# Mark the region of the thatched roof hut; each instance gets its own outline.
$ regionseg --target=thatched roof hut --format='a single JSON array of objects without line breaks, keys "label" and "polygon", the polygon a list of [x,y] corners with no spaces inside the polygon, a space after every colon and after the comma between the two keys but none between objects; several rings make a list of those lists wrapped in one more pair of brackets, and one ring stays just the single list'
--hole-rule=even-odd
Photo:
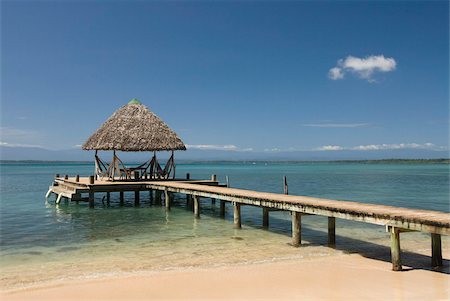
[{"label": "thatched roof hut", "polygon": [[126,151],[155,151],[186,150],[185,145],[174,131],[169,128],[162,120],[136,99],[133,99],[126,105],[122,107],[112,114],[106,122],[82,145],[82,149],[87,150],[103,150]]}]

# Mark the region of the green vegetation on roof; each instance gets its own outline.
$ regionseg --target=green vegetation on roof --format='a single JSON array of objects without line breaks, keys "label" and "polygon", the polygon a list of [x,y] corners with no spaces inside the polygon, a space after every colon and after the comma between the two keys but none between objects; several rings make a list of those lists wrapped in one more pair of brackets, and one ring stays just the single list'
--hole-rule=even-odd
[{"label": "green vegetation on roof", "polygon": [[141,104],[141,103],[138,99],[134,98],[131,100],[130,100],[128,104]]}]

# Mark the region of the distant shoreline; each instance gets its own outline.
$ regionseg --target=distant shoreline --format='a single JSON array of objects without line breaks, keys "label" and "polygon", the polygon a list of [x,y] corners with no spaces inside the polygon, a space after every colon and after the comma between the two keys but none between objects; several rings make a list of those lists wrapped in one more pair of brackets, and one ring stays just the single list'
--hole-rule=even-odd
[{"label": "distant shoreline", "polygon": [[[450,158],[441,158],[437,159],[386,159],[364,160],[178,160],[177,164],[188,164],[197,163],[201,164],[222,163],[236,164],[241,163],[246,163],[250,164],[257,163],[318,163],[344,163],[367,164],[385,164],[389,163],[402,164],[450,164]],[[29,164],[55,163],[59,164],[64,163],[69,163],[90,164],[94,161],[85,161],[49,160],[0,160],[0,163],[4,164],[13,163],[31,163]]]}]

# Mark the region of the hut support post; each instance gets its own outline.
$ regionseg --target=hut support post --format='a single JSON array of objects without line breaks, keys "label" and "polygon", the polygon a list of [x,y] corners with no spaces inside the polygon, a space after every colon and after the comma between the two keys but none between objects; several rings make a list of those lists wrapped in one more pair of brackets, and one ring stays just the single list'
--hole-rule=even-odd
[{"label": "hut support post", "polygon": [[220,203],[220,217],[223,217],[221,218],[225,217],[225,201],[221,200]]},{"label": "hut support post", "polygon": [[328,245],[333,246],[336,244],[335,231],[335,217],[328,217]]},{"label": "hut support post", "polygon": [[262,210],[263,210],[263,214],[262,221],[263,227],[267,228],[269,225],[269,209],[267,207],[263,207]]},{"label": "hut support post", "polygon": [[395,271],[401,271],[402,269],[401,257],[400,240],[400,229],[395,227],[388,227],[390,233],[391,241],[391,252],[392,270]]},{"label": "hut support post", "polygon": [[239,229],[241,228],[241,207],[239,203],[235,202],[233,202],[234,220],[234,228]]},{"label": "hut support post", "polygon": [[107,204],[110,204],[110,192],[107,192],[106,194],[106,198]]},{"label": "hut support post", "polygon": [[153,191],[151,188],[149,191],[149,199],[151,205],[153,202]]},{"label": "hut support post", "polygon": [[91,189],[89,192],[89,199],[88,197],[89,202],[89,206],[90,208],[94,208],[94,193]]},{"label": "hut support post", "polygon": [[124,192],[122,191],[120,191],[119,195],[120,193],[120,205],[123,205],[124,203]]},{"label": "hut support post", "polygon": [[195,195],[194,195],[193,199],[194,203],[194,214],[195,218],[200,218],[200,206],[199,197]]},{"label": "hut support post", "polygon": [[299,212],[292,212],[292,244],[295,248],[296,247],[300,246],[301,242],[301,213]]},{"label": "hut support post", "polygon": [[442,253],[441,238],[441,234],[431,233],[432,254],[432,259],[431,264],[432,262],[432,267],[438,267],[443,265]]},{"label": "hut support post", "polygon": [[135,192],[135,206],[138,206],[140,202],[140,191],[138,190],[136,191]]},{"label": "hut support post", "polygon": [[166,210],[170,210],[171,204],[171,196],[170,192],[166,189],[164,190],[165,200],[165,206]]}]

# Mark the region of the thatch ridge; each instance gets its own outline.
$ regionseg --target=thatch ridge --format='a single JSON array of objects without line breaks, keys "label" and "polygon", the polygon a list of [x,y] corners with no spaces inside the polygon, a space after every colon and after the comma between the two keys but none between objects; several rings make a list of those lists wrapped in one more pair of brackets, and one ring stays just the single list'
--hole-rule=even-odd
[{"label": "thatch ridge", "polygon": [[135,103],[131,103],[122,107],[112,114],[100,128],[82,145],[82,149],[87,150],[106,150],[129,151],[158,151],[181,150],[186,150],[185,145],[174,131],[169,128],[160,118],[148,109],[145,105]]}]

